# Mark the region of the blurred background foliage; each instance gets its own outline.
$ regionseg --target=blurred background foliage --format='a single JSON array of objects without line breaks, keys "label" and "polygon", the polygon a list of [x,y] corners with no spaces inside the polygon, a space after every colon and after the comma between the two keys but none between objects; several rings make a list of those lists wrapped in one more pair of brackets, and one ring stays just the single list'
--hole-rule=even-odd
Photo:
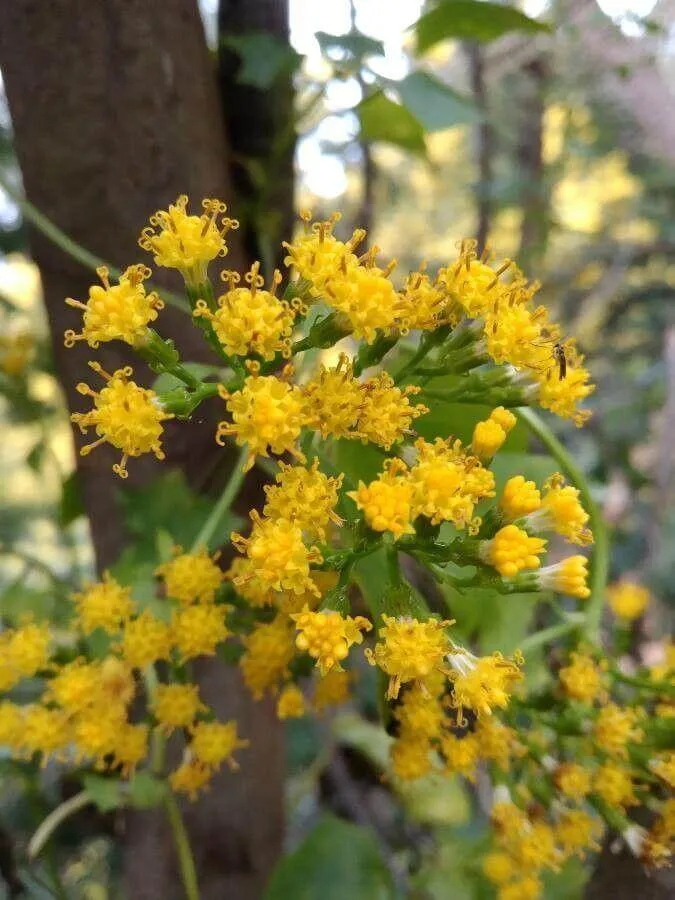
[{"label": "blurred background foliage", "polygon": [[[258,236],[264,263],[283,235],[281,221],[266,208],[275,166],[296,135],[296,207],[310,207],[317,218],[342,209],[344,230],[368,226],[370,239],[407,270],[424,258],[432,269],[454,257],[459,239],[474,235],[542,282],[541,298],[578,338],[597,382],[593,419],[584,430],[553,424],[587,473],[613,530],[612,577],[628,573],[649,585],[659,601],[643,626],[641,651],[648,656],[668,621],[675,594],[675,484],[672,446],[675,439],[675,34],[672,0],[527,0],[520,8],[465,1],[423,4],[417,0],[291,0],[291,47],[267,33],[251,33],[218,39],[216,0],[202,0],[206,35],[216,55],[222,45],[236,55],[238,82],[266,91],[293,72],[297,118],[269,149],[269,158],[235,160],[258,189],[257,202],[235,211]],[[362,671],[355,707],[331,721],[293,722],[288,726],[288,849],[266,893],[268,900],[290,897],[476,899],[491,896],[479,873],[477,852],[484,846],[486,821],[479,783],[471,794],[454,782],[398,786],[387,772],[388,735],[369,721],[376,700],[372,671]],[[62,626],[68,615],[68,593],[94,574],[93,554],[74,471],[73,449],[63,396],[55,373],[36,266],[31,262],[25,225],[32,212],[15,201],[22,190],[8,111],[0,94],[0,268],[0,611],[6,624],[31,611]],[[134,543],[118,565],[139,599],[153,600],[152,568],[173,541],[191,542],[207,509],[175,472],[123,501]],[[19,871],[33,897],[115,897],[115,818],[98,812],[76,827],[62,829],[42,865]],[[29,835],[57,798],[57,774],[0,759],[0,866],[11,890],[13,873],[3,834]],[[455,595],[446,599],[473,640],[484,650],[512,650],[534,624],[546,624],[530,598],[477,599]],[[556,467],[516,430],[508,446],[515,470],[541,480]],[[426,423],[429,434],[467,434],[484,411],[458,405],[445,419]],[[551,881],[546,898],[581,897],[585,876],[575,865]],[[366,451],[347,446],[338,461],[350,479],[361,477],[369,464]],[[378,592],[377,561],[358,575],[362,592]],[[528,677],[535,680],[544,672],[533,665]]]}]

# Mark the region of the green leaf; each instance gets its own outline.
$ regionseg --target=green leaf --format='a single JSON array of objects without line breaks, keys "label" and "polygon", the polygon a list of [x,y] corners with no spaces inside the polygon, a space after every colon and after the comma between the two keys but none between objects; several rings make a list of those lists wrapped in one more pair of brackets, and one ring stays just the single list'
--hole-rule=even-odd
[{"label": "green leaf", "polygon": [[422,155],[426,153],[423,127],[407,108],[387,98],[382,91],[378,91],[362,101],[357,108],[361,126],[362,137],[367,141],[385,141]]},{"label": "green leaf", "polygon": [[73,471],[63,482],[57,517],[59,525],[64,528],[69,525],[85,512],[77,472]]},{"label": "green leaf", "polygon": [[482,0],[447,0],[421,17],[414,27],[417,35],[416,48],[418,53],[423,53],[441,41],[448,39],[470,40],[482,42],[489,42],[511,31],[521,31],[532,34],[541,32],[550,33],[551,29],[549,25],[530,18],[516,8]]},{"label": "green leaf", "polygon": [[[201,381],[205,380],[208,376],[215,375],[221,378],[224,370],[221,367],[193,362],[183,363],[184,369]],[[178,388],[185,388],[184,382],[175,376],[169,373],[163,373],[157,377],[151,386],[152,390],[156,393],[167,393]]]},{"label": "green leaf", "polygon": [[124,805],[124,796],[122,782],[118,779],[89,774],[84,776],[83,781],[83,785],[95,806],[102,812],[107,812]]},{"label": "green leaf", "polygon": [[151,808],[160,805],[163,801],[167,792],[167,783],[148,772],[139,772],[128,782],[128,795],[130,804],[136,808],[145,809]]},{"label": "green leaf", "polygon": [[296,851],[280,861],[263,896],[265,900],[332,900],[393,900],[395,892],[391,876],[380,854],[376,839],[368,830],[326,814]]},{"label": "green leaf", "polygon": [[366,56],[383,56],[385,52],[383,42],[354,31],[345,34],[335,35],[320,31],[315,34],[323,54],[329,56],[336,51],[341,54],[360,60]]},{"label": "green leaf", "polygon": [[263,90],[270,88],[281,75],[288,75],[297,69],[302,57],[284,41],[266,32],[226,36],[222,38],[222,44],[237,52],[242,62],[237,74],[237,82]]},{"label": "green leaf", "polygon": [[514,652],[527,634],[533,618],[536,606],[540,599],[538,593],[530,593],[503,595],[489,588],[473,588],[461,593],[451,586],[446,584],[441,589],[446,599],[449,612],[456,619],[463,636],[476,639],[481,653],[489,653],[498,650],[508,653]]},{"label": "green leaf", "polygon": [[480,113],[471,99],[455,91],[430,73],[418,70],[405,77],[396,87],[403,104],[421,124],[427,132],[434,132],[458,125],[475,123],[480,117]]}]

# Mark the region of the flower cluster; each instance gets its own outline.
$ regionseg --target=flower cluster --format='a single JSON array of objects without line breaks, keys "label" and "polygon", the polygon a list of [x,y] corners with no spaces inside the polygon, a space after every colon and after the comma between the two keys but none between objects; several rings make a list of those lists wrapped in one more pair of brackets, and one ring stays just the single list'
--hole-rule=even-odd
[{"label": "flower cluster", "polygon": [[[203,380],[153,328],[163,301],[147,284],[151,271],[142,264],[130,266],[112,286],[104,269],[87,302],[67,301],[82,312],[82,330],[66,332],[66,343],[124,341],[158,374],[172,376],[170,391],[140,387],[127,367],[110,374],[91,364],[106,383],[99,392],[80,384],[93,409],[72,416],[81,429],[94,428],[98,439],[83,454],[106,441],[123,454],[114,471],[124,477],[129,459],[149,452],[162,459],[165,421],[190,418],[206,398],[223,405],[215,439],[220,446],[241,448],[233,489],[254,465],[267,475],[263,504],[230,539],[235,555],[225,572],[205,549],[176,550],[158,565],[155,602],[141,604],[108,574],[73,597],[75,631],[84,638],[97,631],[107,639],[104,659],[54,658],[50,632],[31,622],[1,636],[0,689],[10,690],[24,677],[44,679],[41,701],[24,707],[9,700],[0,705],[0,739],[21,755],[71,756],[125,776],[148,763],[149,744],[180,737],[185,748],[180,766],[163,774],[174,791],[195,797],[245,743],[234,722],[217,722],[185,665],[195,658],[217,654],[237,662],[244,682],[255,700],[272,695],[280,720],[321,712],[348,699],[357,655],[379,671],[378,689],[391,735],[390,768],[397,781],[413,781],[431,773],[474,780],[481,769],[492,778],[494,847],[483,867],[502,900],[539,897],[542,874],[594,849],[606,828],[618,832],[643,859],[658,865],[673,841],[673,813],[664,796],[675,777],[675,758],[657,723],[672,714],[671,669],[656,668],[632,678],[578,640],[590,592],[586,548],[593,544],[590,494],[556,473],[541,484],[501,464],[530,414],[517,409],[537,404],[581,426],[589,415],[579,405],[593,391],[580,353],[535,298],[538,289],[509,260],[496,265],[469,240],[460,244],[458,257],[432,274],[423,267],[398,278],[395,263],[378,263],[378,248],[357,254],[366,232],[357,229],[347,241],[336,236],[339,215],[319,223],[303,212],[303,232],[285,245],[284,271],[262,274],[258,261],[245,274],[223,271],[224,292],[217,297],[208,267],[227,253],[226,233],[237,226],[217,200],[205,200],[202,215],[188,215],[186,197],[152,217],[139,242],[158,265],[178,270],[184,278],[192,322],[203,334],[218,364]],[[472,589],[490,592],[506,605],[511,594],[563,593],[559,622],[533,644],[507,655],[491,645],[474,654],[471,629],[444,616],[442,604]],[[523,678],[527,652],[549,638],[565,641],[539,697],[528,696]],[[609,591],[610,606],[623,624],[642,613],[647,595],[624,583]],[[648,794],[659,819],[648,833],[627,816]],[[433,610],[416,588],[421,569],[442,587]],[[476,404],[486,413],[467,422],[453,420],[453,403]],[[130,711],[143,676],[147,713],[136,721]],[[600,578],[594,575],[594,607],[601,596]],[[564,540],[578,552],[560,557]],[[374,570],[378,587],[363,588]]]}]

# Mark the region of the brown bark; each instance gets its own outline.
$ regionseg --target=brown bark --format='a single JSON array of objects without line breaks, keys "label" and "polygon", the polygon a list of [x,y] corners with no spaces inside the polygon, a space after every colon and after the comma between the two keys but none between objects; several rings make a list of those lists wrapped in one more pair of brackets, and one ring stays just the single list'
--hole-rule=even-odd
[{"label": "brown bark", "polygon": [[475,104],[481,115],[481,120],[475,130],[475,149],[478,167],[478,179],[475,188],[477,215],[476,239],[479,253],[482,253],[487,245],[492,215],[493,162],[495,151],[495,136],[489,119],[488,100],[488,91],[485,74],[485,62],[483,49],[477,44],[471,43],[466,45],[472,91]]},{"label": "brown bark", "polygon": [[549,212],[546,186],[544,178],[543,141],[543,129],[546,91],[550,76],[549,65],[545,57],[541,56],[528,62],[523,68],[525,79],[524,92],[519,102],[521,122],[517,152],[518,176],[522,185],[521,192],[522,217],[520,247],[517,257],[520,266],[527,272],[534,272],[541,263],[547,246],[549,226]]},{"label": "brown bark", "polygon": [[[143,258],[135,240],[149,213],[187,192],[195,205],[205,196],[230,197],[224,129],[215,78],[194,0],[17,0],[0,4],[0,59],[14,126],[16,148],[28,198],[67,233],[101,257],[120,267]],[[202,694],[213,702],[220,717],[236,714],[243,734],[251,739],[251,749],[241,753],[242,769],[237,776],[222,775],[208,799],[189,809],[189,827],[196,846],[203,898],[227,897],[233,900],[257,897],[282,842],[282,734],[270,709],[247,698],[235,672],[205,664]],[[63,329],[77,326],[78,316],[63,303],[66,296],[85,298],[93,276],[37,232],[31,235],[32,252],[41,272],[56,364],[71,410],[87,409],[89,403],[74,391],[77,381],[96,382],[85,361],[96,358],[109,370],[131,359],[119,345],[64,350]],[[183,896],[168,834],[160,816],[144,813],[128,817],[126,865],[129,896],[151,900]],[[126,539],[116,496],[118,483],[110,470],[112,455],[100,449],[77,461],[85,505],[90,520],[98,564],[102,568],[115,560]],[[216,404],[189,423],[171,424],[165,442],[169,464],[180,467],[194,483],[203,483],[218,461],[228,459],[213,441],[213,420],[223,410]],[[183,314],[166,308],[158,324],[163,336],[174,338],[186,359],[200,359],[205,353],[203,342]],[[148,481],[160,470],[150,459],[130,461],[130,484]],[[244,254],[235,242],[227,264],[241,266]],[[148,371],[134,362],[139,382],[149,384]]]}]

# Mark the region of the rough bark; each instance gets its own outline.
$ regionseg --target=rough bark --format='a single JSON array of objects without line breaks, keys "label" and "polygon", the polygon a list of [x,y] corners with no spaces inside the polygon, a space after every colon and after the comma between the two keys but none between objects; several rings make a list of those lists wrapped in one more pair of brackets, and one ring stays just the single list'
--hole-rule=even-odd
[{"label": "rough bark", "polygon": [[[203,196],[230,197],[226,145],[216,82],[195,0],[19,0],[0,4],[0,60],[14,126],[16,148],[28,198],[60,227],[105,260],[121,266],[143,258],[135,240],[148,214],[186,192],[198,203]],[[222,717],[236,714],[252,748],[241,755],[243,768],[237,776],[223,775],[207,800],[188,810],[189,826],[197,851],[203,898],[224,897],[245,900],[256,897],[280,848],[282,828],[281,733],[269,707],[249,701],[235,672],[209,665],[203,667],[203,692]],[[31,235],[31,249],[41,271],[56,364],[71,409],[80,410],[89,406],[75,390],[77,381],[96,382],[85,362],[94,357],[110,370],[130,360],[120,345],[102,346],[99,350],[63,349],[63,329],[77,326],[77,315],[63,303],[66,296],[85,298],[93,276],[36,232]],[[138,900],[156,900],[183,896],[170,840],[161,817],[146,813],[131,816],[127,822],[126,893]],[[116,498],[117,482],[110,470],[112,455],[100,449],[77,463],[99,567],[114,562],[126,539]],[[171,424],[165,440],[169,464],[182,468],[193,482],[205,483],[205,476],[228,459],[213,441],[213,420],[222,410],[215,404],[189,424]],[[177,341],[186,359],[200,359],[205,351],[198,332],[181,313],[167,308],[161,315],[160,330]],[[145,482],[160,471],[152,460],[131,460],[130,484]],[[227,263],[241,266],[245,255],[235,242]],[[134,362],[139,381],[148,384],[147,372]]]}]

